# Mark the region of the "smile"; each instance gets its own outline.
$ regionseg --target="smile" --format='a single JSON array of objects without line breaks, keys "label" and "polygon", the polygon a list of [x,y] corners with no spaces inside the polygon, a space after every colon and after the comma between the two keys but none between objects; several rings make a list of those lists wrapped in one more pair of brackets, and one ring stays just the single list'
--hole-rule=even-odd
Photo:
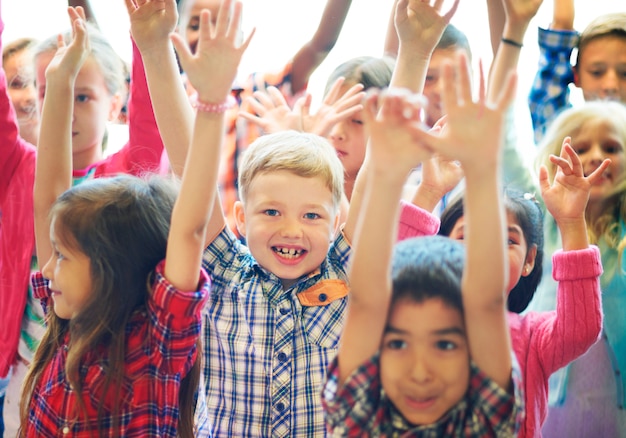
[{"label": "smile", "polygon": [[275,253],[284,258],[289,259],[294,259],[299,257],[305,253],[305,250],[301,249],[290,248],[278,247],[272,247],[272,249]]}]

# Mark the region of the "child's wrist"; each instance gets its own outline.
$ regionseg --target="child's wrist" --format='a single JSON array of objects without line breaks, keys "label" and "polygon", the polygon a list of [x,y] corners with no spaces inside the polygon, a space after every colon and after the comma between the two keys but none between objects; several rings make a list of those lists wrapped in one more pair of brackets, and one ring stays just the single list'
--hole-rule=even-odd
[{"label": "child's wrist", "polygon": [[235,98],[230,94],[223,100],[219,101],[208,100],[200,99],[197,93],[195,93],[190,100],[193,108],[200,112],[211,113],[223,113],[229,109],[235,106],[236,102]]}]

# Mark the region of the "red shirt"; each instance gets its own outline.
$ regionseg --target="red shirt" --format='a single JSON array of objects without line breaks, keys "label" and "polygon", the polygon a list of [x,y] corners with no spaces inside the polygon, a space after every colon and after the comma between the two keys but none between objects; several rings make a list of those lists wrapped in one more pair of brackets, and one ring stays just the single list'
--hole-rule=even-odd
[{"label": "red shirt", "polygon": [[[82,399],[86,407],[88,419],[83,415],[76,419],[77,394],[70,386],[65,374],[65,368],[69,345],[69,333],[64,340],[64,344],[46,366],[34,389],[29,408],[28,422],[23,429],[26,437],[48,437],[65,436],[84,437],[103,436],[144,437],[176,437],[179,411],[178,402],[180,383],[192,367],[197,355],[196,344],[201,328],[201,312],[209,293],[209,279],[205,272],[201,271],[197,291],[189,292],[177,291],[163,276],[164,261],[157,266],[152,296],[145,309],[136,311],[126,326],[126,349],[125,376],[119,397],[106,396],[100,429],[98,423],[98,406],[102,397],[102,388],[106,377],[107,359],[104,349],[96,347],[83,359],[81,368],[82,382]],[[50,297],[48,282],[39,272],[32,277],[34,295],[41,300],[47,314]],[[113,416],[111,410],[114,405],[118,406],[118,427],[112,428]]]}]

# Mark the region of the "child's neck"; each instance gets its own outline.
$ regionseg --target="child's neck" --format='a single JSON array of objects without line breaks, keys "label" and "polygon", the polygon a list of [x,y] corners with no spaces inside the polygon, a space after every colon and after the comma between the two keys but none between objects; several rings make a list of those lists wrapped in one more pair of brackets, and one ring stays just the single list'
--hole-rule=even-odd
[{"label": "child's neck", "polygon": [[96,145],[96,146],[80,151],[72,153],[72,166],[74,171],[83,170],[94,164],[98,162],[102,159],[102,150],[100,145]]}]

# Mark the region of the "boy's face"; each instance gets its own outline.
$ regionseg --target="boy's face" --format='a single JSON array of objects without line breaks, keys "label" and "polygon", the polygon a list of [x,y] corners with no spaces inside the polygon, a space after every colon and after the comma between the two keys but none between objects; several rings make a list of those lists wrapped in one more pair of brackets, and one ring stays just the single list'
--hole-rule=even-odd
[{"label": "boy's face", "polygon": [[408,422],[414,425],[432,424],[440,419],[464,397],[468,389],[470,371],[469,352],[463,318],[460,312],[446,304],[441,299],[433,298],[418,304],[408,299],[403,299],[394,304],[389,314],[388,323],[381,345],[380,367],[381,383],[390,400]]},{"label": "boy's face", "polygon": [[273,171],[256,175],[252,180],[244,203],[238,202],[235,206],[235,214],[239,231],[246,239],[250,252],[260,265],[280,278],[284,288],[290,287],[301,277],[318,269],[326,257],[338,224],[338,212],[333,203],[332,193],[320,177],[304,178],[288,171]]},{"label": "boy's face", "polygon": [[583,49],[579,57],[575,78],[576,85],[581,88],[585,100],[601,100],[605,99],[616,100],[626,103],[626,38],[614,36],[607,36],[591,40]]},{"label": "boy's face", "polygon": [[442,86],[443,86],[442,79],[443,66],[445,62],[456,63],[456,58],[458,53],[465,50],[454,46],[443,49],[437,49],[433,51],[428,68],[424,87],[423,94],[428,100],[425,112],[427,126],[431,127],[444,115],[441,98]]},{"label": "boy's face", "polygon": [[626,150],[620,134],[610,122],[600,119],[593,119],[585,122],[572,138],[572,146],[580,158],[585,176],[589,175],[607,158],[611,158],[611,163],[600,179],[591,187],[589,203],[602,202],[618,183],[626,177]]}]

